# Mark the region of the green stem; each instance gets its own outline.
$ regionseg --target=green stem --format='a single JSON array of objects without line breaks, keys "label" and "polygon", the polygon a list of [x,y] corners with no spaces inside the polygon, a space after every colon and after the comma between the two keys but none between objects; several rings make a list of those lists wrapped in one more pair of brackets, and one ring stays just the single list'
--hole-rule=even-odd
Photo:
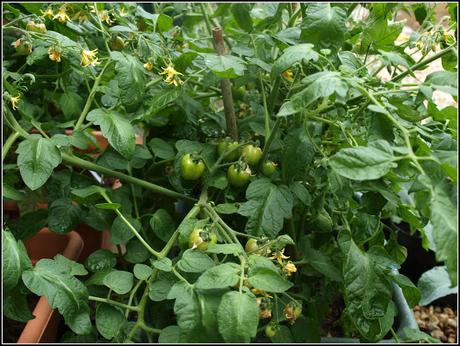
[{"label": "green stem", "polygon": [[[135,191],[134,185],[132,184],[130,184],[131,192],[133,200],[134,207],[136,218],[139,219],[140,217],[138,205],[136,196]],[[130,177],[133,177],[132,172],[131,164],[128,163],[128,173]]]},{"label": "green stem", "polygon": [[112,300],[104,298],[102,298],[94,296],[89,296],[88,299],[94,301],[110,304],[116,306],[133,311],[139,311],[139,308],[136,306],[132,306],[128,305]]},{"label": "green stem", "polygon": [[412,71],[414,71],[436,60],[449,53],[455,48],[455,44],[454,44],[428,58],[423,60],[418,63],[414,65],[409,69],[395,76],[391,79],[391,82],[399,81],[409,74]]},{"label": "green stem", "polygon": [[277,100],[279,90],[281,82],[281,77],[279,76],[278,75],[275,79],[275,81],[271,92],[269,98],[268,110],[269,114],[273,114],[274,107]]},{"label": "green stem", "polygon": [[261,90],[263,103],[264,111],[264,116],[265,134],[265,138],[268,138],[270,134],[270,116],[268,110],[266,99],[265,91],[261,74],[259,73],[260,88]]},{"label": "green stem", "polygon": [[74,131],[78,131],[82,125],[90,109],[93,100],[97,91],[97,87],[98,87],[104,73],[106,69],[109,65],[111,62],[110,56],[100,73],[96,78],[92,88],[89,95],[82,112],[74,128]]},{"label": "green stem", "polygon": [[242,293],[243,283],[244,283],[245,265],[245,258],[243,256],[239,256],[240,261],[241,265],[241,269],[239,285],[239,292]]},{"label": "green stem", "polygon": [[[160,253],[154,250],[143,238],[138,232],[135,228],[125,217],[118,209],[114,209],[117,214],[123,221],[128,227],[131,231],[139,240],[148,251],[156,257],[158,258],[160,255]],[[108,203],[112,203],[111,199],[108,196],[105,192],[101,192],[101,194]]]},{"label": "green stem", "polygon": [[178,237],[181,226],[187,220],[191,218],[193,218],[198,214],[201,209],[200,205],[195,205],[184,218],[180,225],[178,226],[176,230],[170,238],[167,243],[164,247],[159,254],[158,258],[160,259],[167,256]]},{"label": "green stem", "polygon": [[272,143],[280,126],[281,122],[281,117],[277,118],[268,138],[265,143],[262,156],[260,161],[259,162],[259,169],[265,161]]},{"label": "green stem", "polygon": [[120,172],[115,171],[101,166],[66,153],[62,153],[62,157],[64,161],[71,165],[95,171],[99,173],[118,178],[123,181],[137,185],[155,192],[160,194],[174,198],[180,198],[196,202],[196,199],[192,197],[184,195],[175,191],[164,188],[158,185],[153,184],[141,179],[135,178]]},{"label": "green stem", "polygon": [[199,3],[200,8],[202,13],[205,20],[206,27],[209,35],[212,35],[212,28],[210,20],[206,10],[203,4],[204,3]]},{"label": "green stem", "polygon": [[2,162],[4,161],[9,151],[16,140],[20,136],[19,132],[15,132],[11,133],[5,142],[2,149]]},{"label": "green stem", "polygon": [[[139,280],[133,289],[130,293],[130,295],[128,301],[128,306],[131,306],[133,299],[134,296],[137,291],[143,282],[142,280]],[[131,309],[126,309],[125,316],[127,319],[129,315],[129,313]]]}]

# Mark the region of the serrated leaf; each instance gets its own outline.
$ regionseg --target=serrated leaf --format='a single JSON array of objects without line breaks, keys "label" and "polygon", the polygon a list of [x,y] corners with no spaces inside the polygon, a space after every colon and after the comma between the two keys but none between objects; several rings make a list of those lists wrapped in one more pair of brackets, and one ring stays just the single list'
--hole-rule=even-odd
[{"label": "serrated leaf", "polygon": [[259,319],[259,310],[255,297],[241,292],[233,291],[227,293],[223,296],[217,312],[218,324],[218,328],[220,333],[226,342],[241,343],[246,343],[250,342],[252,338],[256,336]]},{"label": "serrated leaf", "polygon": [[394,159],[391,147],[387,141],[379,140],[374,142],[367,147],[358,147],[342,149],[330,158],[330,167],[338,174],[352,180],[372,180],[377,179],[385,175],[393,168],[397,166],[393,159]]},{"label": "serrated leaf", "polygon": [[24,182],[31,190],[35,190],[42,186],[47,181],[54,169],[56,167],[60,164],[62,160],[60,151],[51,140],[43,138],[39,135],[31,135],[19,144],[17,151],[18,155],[17,162],[21,176]]},{"label": "serrated leaf", "polygon": [[294,65],[295,63],[303,61],[317,61],[319,57],[319,54],[313,50],[313,45],[308,43],[304,43],[289,47],[284,50],[282,55],[277,59],[272,68],[271,71],[272,76],[277,77],[283,72]]},{"label": "serrated leaf", "polygon": [[21,240],[17,241],[11,232],[5,229],[2,233],[2,242],[3,246],[2,251],[2,261],[3,283],[3,289],[6,291],[12,290],[18,283],[23,272],[32,268],[32,264],[28,256],[27,251]]},{"label": "serrated leaf", "polygon": [[285,279],[276,271],[266,268],[259,268],[252,271],[248,279],[249,283],[256,288],[267,292],[280,293],[284,292],[291,288],[293,284]]},{"label": "serrated leaf", "polygon": [[197,250],[187,249],[183,254],[180,260],[178,261],[177,266],[181,271],[193,273],[200,273],[206,271],[206,270],[215,266],[214,262],[209,256],[202,252]]},{"label": "serrated leaf", "polygon": [[175,154],[173,146],[167,142],[160,138],[152,138],[149,142],[148,144],[150,148],[155,155],[156,156],[162,159],[169,159],[174,158]]},{"label": "serrated leaf", "polygon": [[239,209],[238,213],[249,218],[246,227],[246,231],[251,234],[258,236],[266,235],[271,238],[275,237],[282,228],[285,220],[291,216],[293,204],[293,198],[291,193],[286,186],[277,186],[271,183],[270,179],[262,178],[251,182],[246,191],[246,197],[248,201],[242,204]]},{"label": "serrated leaf", "polygon": [[246,68],[243,60],[237,57],[229,55],[221,55],[205,53],[199,53],[204,59],[205,64],[217,77],[224,78],[235,78],[243,76]]},{"label": "serrated leaf", "polygon": [[117,261],[115,255],[111,251],[104,249],[99,249],[89,255],[85,261],[85,267],[92,272],[101,271],[109,269],[115,266]]},{"label": "serrated leaf", "polygon": [[112,110],[108,111],[101,109],[95,109],[87,114],[87,120],[94,122],[95,125],[100,125],[103,136],[107,138],[111,146],[125,158],[129,159],[133,156],[135,149],[135,137],[134,128],[125,116],[118,112]]},{"label": "serrated leaf", "polygon": [[124,294],[128,293],[131,289],[133,285],[133,274],[130,272],[122,271],[118,270],[114,270],[104,277],[103,281],[104,285],[110,288],[115,292],[119,294]]},{"label": "serrated leaf", "polygon": [[95,318],[96,322],[96,327],[98,331],[105,339],[110,340],[114,338],[119,333],[123,326],[126,322],[126,319],[122,311],[119,310],[119,308],[103,303],[99,303],[96,309],[96,314]]},{"label": "serrated leaf", "polygon": [[195,285],[197,289],[214,289],[225,288],[236,285],[239,281],[239,277],[238,273],[240,269],[240,267],[234,263],[225,263],[213,267],[206,270],[198,279]]},{"label": "serrated leaf", "polygon": [[24,283],[30,291],[40,296],[46,296],[49,304],[53,308],[57,308],[64,318],[66,325],[70,327],[75,333],[80,335],[90,333],[91,327],[91,323],[89,313],[88,296],[88,292],[85,286],[78,280],[70,274],[67,266],[61,264],[57,261],[49,259],[41,259],[35,266],[33,270],[26,271],[21,275]]}]

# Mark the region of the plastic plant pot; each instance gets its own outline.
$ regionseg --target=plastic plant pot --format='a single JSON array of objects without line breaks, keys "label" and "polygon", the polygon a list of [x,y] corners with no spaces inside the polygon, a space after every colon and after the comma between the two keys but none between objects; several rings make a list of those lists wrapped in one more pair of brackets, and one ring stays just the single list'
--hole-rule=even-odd
[{"label": "plastic plant pot", "polygon": [[[77,260],[84,246],[83,240],[77,232],[73,231],[62,235],[51,232],[47,228],[43,228],[34,236],[24,242],[25,246],[34,266],[40,259],[47,258],[54,258],[58,253],[72,260]],[[52,309],[49,305],[47,300],[44,296],[39,299],[32,313],[36,317],[32,320],[28,321],[26,325],[18,339],[17,343],[44,343],[56,341],[59,324],[61,317],[58,311]]]}]

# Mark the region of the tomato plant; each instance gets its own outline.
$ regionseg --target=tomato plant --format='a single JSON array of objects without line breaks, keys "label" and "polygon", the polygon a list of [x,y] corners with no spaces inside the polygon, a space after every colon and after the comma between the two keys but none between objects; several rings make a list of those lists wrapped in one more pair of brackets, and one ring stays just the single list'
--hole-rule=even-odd
[{"label": "tomato plant", "polygon": [[[44,296],[63,317],[67,329],[58,342],[153,342],[168,343],[319,342],[325,334],[321,327],[338,301],[344,303],[336,322],[346,336],[369,342],[395,337],[405,342],[427,337],[423,333],[401,334],[398,329],[400,309],[399,288],[410,308],[419,302],[429,285],[419,286],[399,271],[411,253],[399,241],[402,232],[420,239],[423,249],[434,251],[448,289],[457,286],[457,88],[456,3],[447,4],[448,16],[437,23],[433,4],[422,3],[22,3],[3,4],[3,200],[16,202],[21,212],[18,218],[6,217],[3,226],[3,315],[22,323],[34,318],[27,304],[28,295]],[[59,256],[32,264],[23,243],[43,227],[64,235],[81,224],[109,233],[113,248],[97,250],[81,263]],[[420,26],[408,36],[403,31],[404,23],[397,20],[400,10],[412,14]],[[436,71],[419,76],[432,62],[441,62]],[[450,100],[448,105],[439,105],[439,94]],[[48,208],[37,208],[38,202],[47,202]]]}]

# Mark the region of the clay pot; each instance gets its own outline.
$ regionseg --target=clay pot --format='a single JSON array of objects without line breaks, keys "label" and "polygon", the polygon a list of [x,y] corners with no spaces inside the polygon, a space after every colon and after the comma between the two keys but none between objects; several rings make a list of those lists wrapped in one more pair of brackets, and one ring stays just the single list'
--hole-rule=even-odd
[{"label": "clay pot", "polygon": [[[41,258],[52,258],[58,254],[60,254],[72,260],[77,260],[84,246],[83,241],[78,233],[74,231],[61,235],[53,233],[45,227],[34,236],[24,242],[28,253],[34,266]],[[27,322],[25,327],[18,339],[17,343],[44,343],[56,341],[59,324],[61,317],[58,311],[51,308],[48,303],[46,297],[40,297],[38,302],[33,311],[34,319]]]}]

